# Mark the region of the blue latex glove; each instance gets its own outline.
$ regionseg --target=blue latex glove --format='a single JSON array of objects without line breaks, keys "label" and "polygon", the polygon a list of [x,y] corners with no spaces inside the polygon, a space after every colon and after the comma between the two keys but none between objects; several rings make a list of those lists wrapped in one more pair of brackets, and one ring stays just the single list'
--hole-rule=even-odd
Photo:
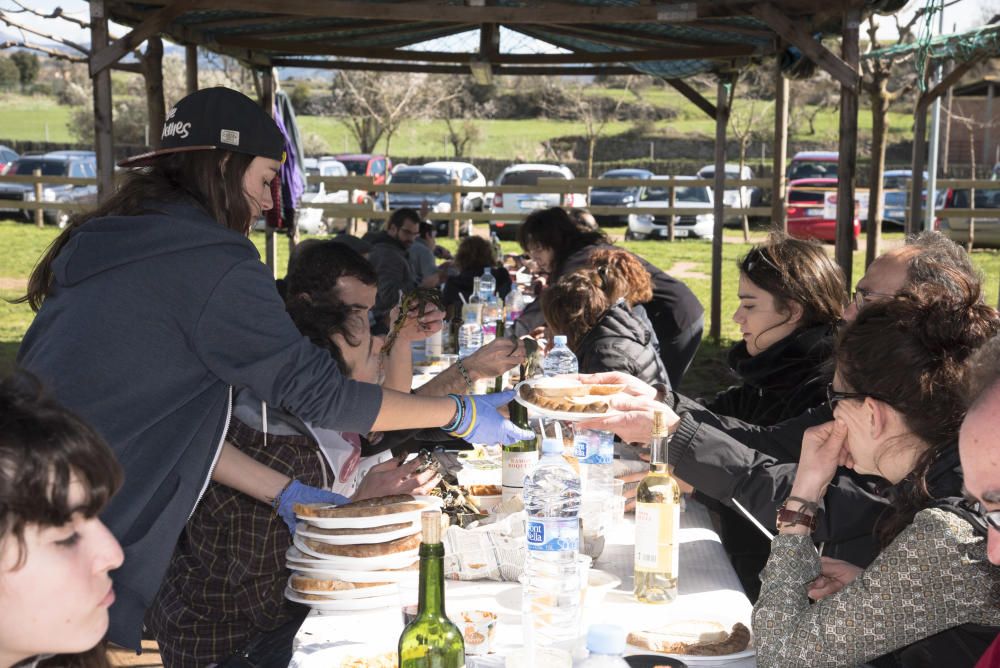
[{"label": "blue latex glove", "polygon": [[304,504],[319,503],[324,503],[336,505],[344,505],[352,501],[348,498],[330,491],[306,485],[297,480],[293,480],[279,495],[276,512],[286,523],[290,532],[294,535],[297,522],[293,506],[298,503]]},{"label": "blue latex glove", "polygon": [[514,390],[482,395],[466,395],[460,397],[464,408],[464,415],[462,421],[452,433],[470,442],[488,444],[511,444],[521,440],[536,438],[534,432],[517,426],[497,412],[498,407],[507,405],[514,398]]}]

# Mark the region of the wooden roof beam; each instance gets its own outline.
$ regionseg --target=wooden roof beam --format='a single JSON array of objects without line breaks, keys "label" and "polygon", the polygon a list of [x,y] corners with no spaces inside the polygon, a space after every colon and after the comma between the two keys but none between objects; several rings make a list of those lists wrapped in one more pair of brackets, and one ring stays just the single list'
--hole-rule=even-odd
[{"label": "wooden roof beam", "polygon": [[708,100],[692,87],[681,79],[675,78],[663,78],[667,83],[710,117],[714,119],[717,113],[717,107]]},{"label": "wooden roof beam", "polygon": [[[440,74],[454,74],[469,75],[468,65],[448,64],[426,64],[403,62],[398,63],[336,60],[319,60],[299,58],[276,57],[271,60],[274,67],[299,67],[311,69],[344,70],[362,70]],[[541,66],[531,67],[509,66],[504,67],[498,66],[493,67],[493,75],[508,76],[543,75],[581,76],[603,74],[622,75],[637,74],[636,70],[628,66],[601,65],[597,66]]]},{"label": "wooden roof beam", "polygon": [[[457,23],[549,24],[554,23],[594,24],[625,23],[676,22],[718,17],[719,13],[710,3],[702,2],[668,3],[658,2],[625,6],[601,6],[566,3],[540,2],[518,7],[446,5],[436,1],[418,0],[411,2],[398,2],[379,5],[377,9],[393,20],[408,21],[440,21],[443,16]],[[281,0],[280,14],[313,17],[353,19],[366,19],[372,17],[373,3],[356,0],[327,0],[323,2],[312,0]],[[265,13],[274,11],[276,7],[273,0],[212,0],[211,7],[215,10]],[[160,4],[163,0],[148,0],[149,4]]]},{"label": "wooden roof beam", "polygon": [[[619,27],[609,28],[585,27],[565,25],[558,25],[553,28],[559,32],[601,43],[632,48],[654,48],[684,45],[697,46],[708,46],[714,44],[726,46],[732,45],[734,42],[720,42],[712,40],[693,38],[679,38],[663,35],[656,35],[623,29]],[[768,33],[773,39],[774,34]]]},{"label": "wooden roof beam", "polygon": [[937,98],[946,93],[948,89],[955,85],[967,72],[984,60],[987,56],[982,56],[968,61],[957,64],[937,85],[921,94],[917,102],[917,113],[921,113],[925,112],[928,106]]},{"label": "wooden roof beam", "polygon": [[791,21],[786,14],[770,3],[765,2],[753,5],[752,10],[753,14],[772,28],[782,39],[798,48],[807,57],[815,62],[843,85],[854,91],[859,90],[860,74],[843,60],[816,40],[805,30]]},{"label": "wooden roof beam", "polygon": [[[406,22],[388,21],[371,21],[369,22],[352,22],[346,26],[342,24],[327,26],[314,24],[309,26],[281,29],[279,24],[272,30],[266,30],[240,33],[232,36],[237,37],[279,39],[285,37],[290,37],[313,34],[328,34],[332,35],[345,31],[377,31],[384,32],[385,28],[396,26],[407,26],[412,24]],[[437,28],[438,24],[424,28],[426,30]],[[299,16],[294,20],[302,20]]]},{"label": "wooden roof beam", "polygon": [[127,54],[131,52],[149,38],[162,32],[169,23],[185,12],[193,8],[196,0],[177,0],[171,4],[155,12],[128,33],[107,46],[91,54],[89,61],[89,72],[92,77],[118,61]]}]

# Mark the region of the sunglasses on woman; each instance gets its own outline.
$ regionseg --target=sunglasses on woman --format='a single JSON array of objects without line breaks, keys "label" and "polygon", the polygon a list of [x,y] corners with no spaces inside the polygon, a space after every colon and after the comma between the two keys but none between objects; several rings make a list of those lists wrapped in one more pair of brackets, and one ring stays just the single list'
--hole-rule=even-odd
[{"label": "sunglasses on woman", "polygon": [[987,511],[981,502],[973,502],[971,505],[973,511],[983,519],[989,527],[995,530],[1000,530],[1000,510],[994,511]]},{"label": "sunglasses on woman", "polygon": [[857,399],[872,398],[887,404],[892,405],[889,401],[877,395],[871,393],[855,392],[844,392],[834,390],[832,382],[827,385],[826,392],[826,396],[829,409],[833,411],[837,403],[844,400]]}]

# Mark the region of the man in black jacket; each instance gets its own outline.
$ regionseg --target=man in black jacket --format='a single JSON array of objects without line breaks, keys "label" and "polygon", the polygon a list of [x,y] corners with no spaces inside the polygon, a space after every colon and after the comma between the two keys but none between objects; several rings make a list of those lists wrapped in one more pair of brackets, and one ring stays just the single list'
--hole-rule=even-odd
[{"label": "man in black jacket", "polygon": [[[775,527],[777,510],[790,492],[797,465],[803,433],[807,428],[833,420],[830,406],[820,406],[771,427],[761,427],[717,415],[676,392],[659,392],[632,382],[629,388],[640,396],[617,401],[615,407],[624,411],[616,416],[580,423],[582,427],[615,431],[624,441],[646,442],[651,431],[652,408],[665,404],[675,412],[669,418],[671,435],[667,458],[677,477],[706,496],[728,505],[740,504],[765,527]],[[879,256],[858,283],[844,318],[852,321],[859,309],[873,300],[890,297],[907,288],[926,283],[956,285],[954,277],[963,277],[978,286],[982,281],[963,249],[938,233],[925,233],[908,245]],[[879,550],[871,529],[888,506],[888,500],[879,494],[882,481],[841,468],[821,502],[814,539],[825,546],[824,554],[866,567]],[[618,382],[618,377],[611,373],[604,382]]]},{"label": "man in black jacket", "polygon": [[370,242],[373,246],[368,259],[375,268],[378,279],[378,288],[375,306],[371,312],[373,320],[372,327],[373,334],[385,334],[388,330],[387,317],[392,308],[399,302],[401,292],[405,293],[413,290],[417,284],[415,276],[409,260],[408,250],[419,235],[420,216],[415,210],[408,208],[400,208],[393,212],[387,222],[384,230],[372,236]]}]

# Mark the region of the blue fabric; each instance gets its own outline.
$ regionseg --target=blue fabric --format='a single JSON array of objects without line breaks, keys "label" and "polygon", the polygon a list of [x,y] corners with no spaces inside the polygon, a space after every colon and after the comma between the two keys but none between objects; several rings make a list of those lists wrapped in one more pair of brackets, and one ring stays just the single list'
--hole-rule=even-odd
[{"label": "blue fabric", "polygon": [[228,423],[229,387],[248,388],[257,396],[311,423],[363,433],[369,431],[380,408],[381,388],[344,379],[328,352],[314,346],[297,331],[276,291],[274,281],[247,237],[223,227],[194,205],[172,204],[152,205],[146,215],[94,219],[75,230],[53,265],[53,288],[25,336],[19,352],[19,365],[40,377],[54,397],[94,427],[110,445],[125,470],[124,484],[101,517],[125,549],[125,565],[112,574],[118,599],[111,609],[110,640],[138,650],[144,612],[159,588],[175,544],[205,484]]}]

